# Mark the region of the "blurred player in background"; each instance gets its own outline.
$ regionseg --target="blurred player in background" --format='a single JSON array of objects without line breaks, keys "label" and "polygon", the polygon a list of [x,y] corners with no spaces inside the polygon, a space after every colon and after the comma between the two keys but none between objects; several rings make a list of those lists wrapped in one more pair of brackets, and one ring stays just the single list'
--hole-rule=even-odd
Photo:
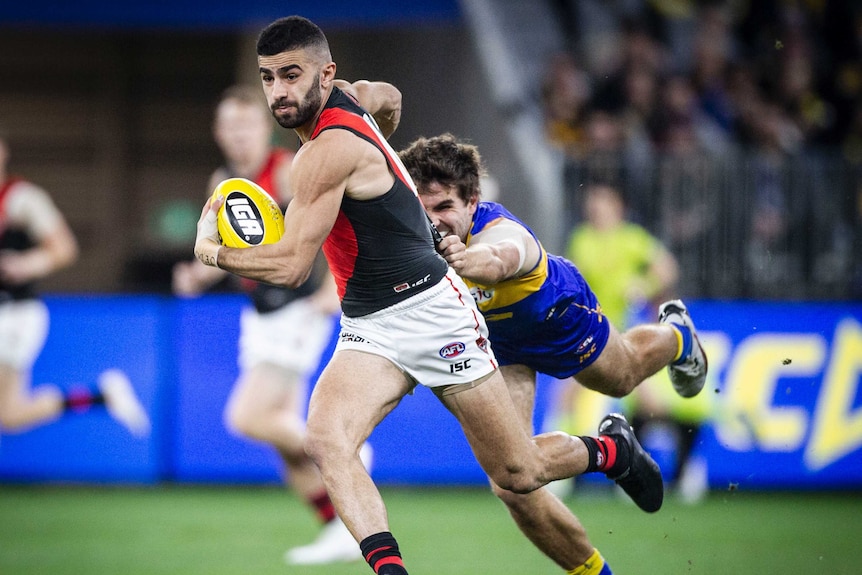
[{"label": "blurred player in background", "polygon": [[[305,282],[321,246],[335,276],[342,307],[341,331],[335,353],[317,383],[310,400],[305,447],[318,466],[335,507],[360,546],[365,559],[376,575],[407,575],[398,543],[389,528],[385,503],[360,459],[360,448],[379,423],[420,383],[430,388],[460,424],[478,462],[499,488],[523,494],[537,490],[549,482],[587,472],[602,472],[616,479],[638,503],[655,512],[662,504],[663,486],[659,467],[643,452],[623,417],[613,413],[602,422],[601,437],[573,437],[559,431],[532,437],[523,426],[511,423],[520,419],[487,340],[487,327],[467,287],[436,250],[434,232],[410,178],[386,139],[398,127],[402,94],[388,83],[355,82],[358,100],[335,85],[336,68],[324,33],[309,20],[296,16],[276,20],[262,31],[257,41],[258,63],[264,92],[278,124],[295,132],[303,142],[291,169],[292,200],[285,213],[285,232],[278,242],[241,249],[220,246],[215,217],[225,198],[206,202],[199,220],[194,254],[202,263],[257,280],[294,287]],[[571,572],[580,575],[611,575],[611,571],[598,552],[582,538],[575,553],[580,558]],[[446,572],[444,552],[439,571]]]},{"label": "blurred player in background", "polygon": [[[242,310],[240,329],[239,354],[240,374],[225,408],[225,420],[228,428],[239,435],[273,445],[286,466],[285,480],[314,511],[324,528],[313,543],[286,551],[285,560],[291,564],[318,564],[361,559],[361,554],[348,530],[337,516],[314,463],[304,452],[305,412],[309,376],[318,365],[336,327],[335,315],[339,309],[337,293],[323,258],[319,257],[308,282],[294,289],[248,280],[193,260],[177,264],[174,270],[173,289],[178,296],[196,296],[226,278],[237,283],[249,296],[251,305]],[[227,163],[211,174],[207,196],[222,181],[231,177],[242,177],[256,182],[284,208],[290,202],[289,169],[294,156],[294,151],[272,145],[273,122],[259,88],[240,85],[226,89],[216,108],[212,134]],[[370,447],[366,446],[366,463],[370,465]]]},{"label": "blurred player in background", "polygon": [[[648,321],[646,317],[654,317],[659,304],[675,292],[678,275],[678,265],[675,257],[661,243],[644,228],[626,219],[626,203],[621,191],[611,184],[597,183],[586,187],[583,198],[585,221],[575,227],[569,239],[567,255],[577,266],[601,303],[603,313],[613,324],[623,329]],[[701,426],[710,414],[710,394],[699,394],[696,398],[684,399],[671,391],[666,372],[661,371],[650,378],[622,400],[623,409],[630,419],[640,442],[647,447],[663,434],[674,442],[675,464],[668,477],[685,502],[696,502],[703,497],[707,488],[706,460],[693,453]],[[561,397],[559,415],[570,421],[559,428],[576,434],[609,409],[610,398],[576,385],[568,385]]]},{"label": "blurred player in background", "polygon": [[[537,371],[560,378],[575,377],[583,385],[611,396],[624,396],[662,367],[669,366],[677,392],[687,397],[698,394],[706,376],[706,362],[693,325],[681,301],[666,303],[660,324],[643,325],[621,335],[607,319],[589,286],[572,263],[546,252],[532,231],[499,203],[480,201],[480,179],[484,171],[478,149],[447,134],[432,138],[420,138],[399,154],[417,187],[426,212],[443,237],[437,247],[452,267],[465,279],[489,326],[491,340],[523,428],[532,434]],[[547,488],[525,494],[515,493],[492,484],[495,494],[503,500],[520,529],[543,552],[569,573],[594,573],[584,565],[583,549],[590,546],[585,530],[568,508]],[[608,473],[645,511],[656,510],[627,484],[627,476]],[[631,431],[624,418],[605,417],[598,431],[616,426]]]},{"label": "blurred player in background", "polygon": [[115,368],[101,373],[94,385],[64,391],[53,385],[41,385],[31,390],[31,376],[32,368],[45,343],[49,327],[49,314],[46,304],[37,296],[35,283],[75,263],[79,253],[77,241],[67,222],[46,191],[33,183],[10,175],[7,170],[10,152],[7,138],[0,133],[0,430],[18,432],[49,423],[67,412],[84,413],[94,406],[105,406],[109,414],[136,436],[147,436],[150,430],[149,419],[125,374]]}]

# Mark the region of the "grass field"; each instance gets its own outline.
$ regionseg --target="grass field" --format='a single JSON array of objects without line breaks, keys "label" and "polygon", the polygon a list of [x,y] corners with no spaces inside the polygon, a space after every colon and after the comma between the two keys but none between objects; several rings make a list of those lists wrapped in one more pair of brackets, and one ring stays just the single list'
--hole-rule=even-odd
[{"label": "grass field", "polygon": [[[307,543],[317,531],[311,515],[293,495],[275,487],[208,487],[167,485],[154,487],[18,486],[0,485],[0,575],[163,575],[292,574],[339,575],[372,573],[365,563],[319,567],[287,567],[280,558],[287,547]],[[809,573],[848,575],[862,574],[862,497],[857,493],[777,493],[713,492],[704,503],[687,507],[669,498],[660,513],[650,516],[607,491],[584,490],[567,500],[585,524],[594,543],[608,559],[616,575],[728,574],[787,575]],[[522,538],[499,502],[487,491],[476,489],[384,489],[392,526],[412,575],[535,575],[563,573]]]}]

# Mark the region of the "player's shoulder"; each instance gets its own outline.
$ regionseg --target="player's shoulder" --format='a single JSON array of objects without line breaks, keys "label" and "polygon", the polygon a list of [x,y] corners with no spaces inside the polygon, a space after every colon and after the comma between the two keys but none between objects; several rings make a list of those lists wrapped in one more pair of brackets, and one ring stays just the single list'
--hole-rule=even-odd
[{"label": "player's shoulder", "polygon": [[483,229],[487,227],[504,226],[511,226],[510,230],[517,227],[526,229],[526,225],[522,222],[500,203],[495,202],[481,201],[478,205],[473,217],[474,225],[474,229]]},{"label": "player's shoulder", "polygon": [[37,184],[31,181],[23,179],[18,179],[11,183],[2,196],[2,201],[4,205],[8,206],[12,204],[29,204],[35,202],[41,204],[46,203],[53,204],[50,194],[43,188]]},{"label": "player's shoulder", "polygon": [[313,139],[305,143],[300,147],[293,160],[294,171],[298,168],[304,168],[309,164],[314,164],[316,169],[327,167],[331,169],[343,166],[350,166],[360,161],[372,145],[348,130],[332,128],[322,131]]},{"label": "player's shoulder", "polygon": [[16,177],[7,182],[4,196],[9,196],[13,194],[19,195],[34,194],[47,194],[47,192],[39,185],[27,179]]},{"label": "player's shoulder", "polygon": [[50,194],[43,188],[37,184],[27,180],[18,180],[7,189],[0,200],[0,208],[7,222],[13,222],[17,225],[28,226],[26,227],[43,225],[51,227],[56,220],[63,218],[58,208]]}]

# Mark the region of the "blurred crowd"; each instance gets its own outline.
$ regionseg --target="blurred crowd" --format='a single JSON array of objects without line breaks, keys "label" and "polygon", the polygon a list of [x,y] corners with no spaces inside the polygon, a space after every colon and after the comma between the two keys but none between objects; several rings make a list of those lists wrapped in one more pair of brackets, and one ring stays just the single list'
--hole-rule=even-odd
[{"label": "blurred crowd", "polygon": [[[680,258],[684,274],[681,287],[693,295],[773,297],[857,297],[862,293],[858,252],[862,251],[862,194],[859,175],[862,170],[862,4],[846,0],[552,0],[567,34],[567,48],[549,59],[541,90],[547,137],[566,155],[569,224],[581,221],[580,189],[596,180],[617,185],[625,192],[631,218],[657,234]],[[739,270],[729,270],[726,262],[740,262]]]},{"label": "blurred crowd", "polygon": [[733,145],[765,146],[789,153],[820,145],[841,146],[849,158],[862,161],[862,6],[848,1],[715,0],[698,2],[681,0],[557,0],[566,21],[571,22],[569,49],[555,56],[549,64],[544,90],[550,138],[576,157],[594,146],[607,147],[622,139],[633,154],[697,146],[718,153]]}]

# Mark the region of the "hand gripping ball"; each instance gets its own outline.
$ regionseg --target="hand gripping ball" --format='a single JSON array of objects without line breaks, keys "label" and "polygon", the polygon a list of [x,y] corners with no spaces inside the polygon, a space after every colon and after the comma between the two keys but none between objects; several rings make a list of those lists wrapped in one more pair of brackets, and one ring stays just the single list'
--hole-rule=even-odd
[{"label": "hand gripping ball", "polygon": [[253,182],[242,178],[230,178],[221,182],[215,189],[212,196],[213,202],[221,194],[226,200],[217,213],[217,225],[221,244],[229,247],[241,248],[278,242],[284,231],[284,217],[281,209],[271,196],[262,188]]}]

